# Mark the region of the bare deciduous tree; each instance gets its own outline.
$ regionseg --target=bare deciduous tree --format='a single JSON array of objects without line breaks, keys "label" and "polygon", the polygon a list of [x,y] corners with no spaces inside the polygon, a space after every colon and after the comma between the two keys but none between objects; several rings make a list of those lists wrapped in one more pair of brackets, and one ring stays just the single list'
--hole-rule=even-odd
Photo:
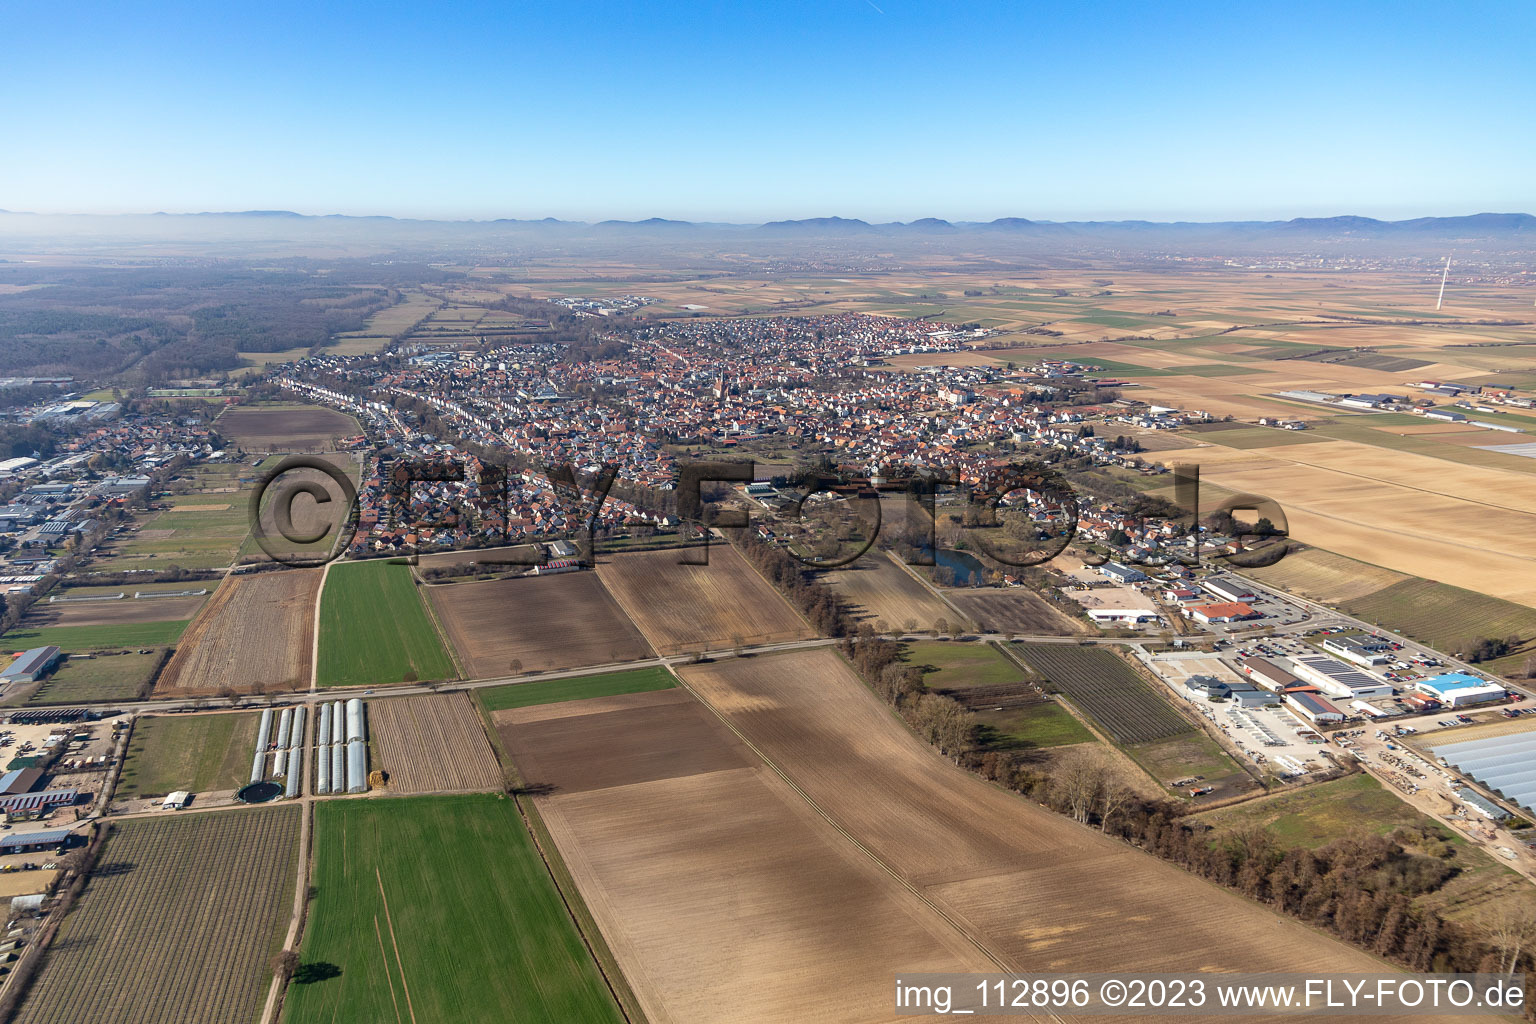
[{"label": "bare deciduous tree", "polygon": [[1067,751],[1059,760],[1051,778],[1051,788],[1056,801],[1065,808],[1069,816],[1081,823],[1087,823],[1097,801],[1102,783],[1103,765],[1099,756],[1082,750]]},{"label": "bare deciduous tree", "polygon": [[1517,970],[1523,954],[1536,943],[1536,908],[1523,901],[1504,900],[1499,902],[1485,912],[1479,922],[1489,942],[1498,953],[1498,972],[1511,975]]}]

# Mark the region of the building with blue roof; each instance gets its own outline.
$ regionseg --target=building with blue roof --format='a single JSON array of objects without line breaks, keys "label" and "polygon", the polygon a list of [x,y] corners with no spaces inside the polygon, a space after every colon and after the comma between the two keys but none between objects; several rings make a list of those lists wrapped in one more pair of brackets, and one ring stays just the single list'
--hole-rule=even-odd
[{"label": "building with blue roof", "polygon": [[1467,673],[1452,672],[1421,680],[1413,684],[1414,688],[1439,700],[1448,707],[1461,707],[1507,699],[1507,692],[1504,687]]}]

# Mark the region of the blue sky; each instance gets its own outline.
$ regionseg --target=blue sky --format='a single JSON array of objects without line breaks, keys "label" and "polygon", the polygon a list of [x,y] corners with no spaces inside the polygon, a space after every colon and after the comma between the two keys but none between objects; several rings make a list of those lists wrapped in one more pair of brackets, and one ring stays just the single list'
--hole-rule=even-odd
[{"label": "blue sky", "polygon": [[1384,217],[1536,210],[1535,5],[1438,3],[1108,4],[824,0],[771,3],[241,3],[57,4],[17,0],[0,8],[0,209],[123,212],[259,209],[433,217],[679,218],[748,221],[833,214],[871,219],[1111,218],[1216,219],[1357,213]]}]

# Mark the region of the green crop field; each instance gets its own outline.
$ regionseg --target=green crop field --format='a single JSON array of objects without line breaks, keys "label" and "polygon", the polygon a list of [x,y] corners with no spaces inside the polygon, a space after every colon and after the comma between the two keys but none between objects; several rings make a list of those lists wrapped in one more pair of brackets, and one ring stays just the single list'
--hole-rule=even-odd
[{"label": "green crop field", "polygon": [[242,476],[255,477],[251,467],[218,465],[198,468],[203,472],[189,471],[186,483],[195,490],[166,499],[170,508],[140,520],[140,532],[108,541],[92,566],[92,570],[118,572],[133,569],[165,570],[175,566],[192,570],[219,568],[230,564],[248,533],[248,485],[241,482]]},{"label": "green crop field", "polygon": [[484,795],[325,802],[315,807],[314,897],[301,951],[301,965],[288,991],[283,1020],[288,1024],[409,1021],[499,1024],[505,1021],[558,1021],[564,1024],[619,1024],[623,1019],[510,798]]},{"label": "green crop field", "polygon": [[456,678],[454,665],[424,607],[409,566],[379,561],[362,563],[333,565],[326,579],[320,602],[320,630],[317,678],[320,686],[368,685],[403,681],[410,674],[420,681]]},{"label": "green crop field", "polygon": [[1527,656],[1536,650],[1536,609],[1429,580],[1411,579],[1399,582],[1353,600],[1342,602],[1341,608],[1350,615],[1413,638],[1436,649],[1449,652],[1468,639],[1518,637],[1521,642],[1515,653],[1478,667],[1503,675],[1520,671]]},{"label": "green crop field", "polygon": [[1419,824],[1429,820],[1382,786],[1372,776],[1361,774],[1311,785],[1282,794],[1199,815],[1201,820],[1220,829],[1242,830],[1247,827],[1260,826],[1287,845],[1315,848],[1342,837],[1361,832],[1384,834],[1401,825]]},{"label": "green crop field", "polygon": [[979,710],[973,713],[978,727],[978,745],[984,749],[1001,750],[1044,748],[1096,741],[1095,737],[1074,717],[1058,703],[1047,702],[1000,710]]},{"label": "green crop field", "polygon": [[[1123,748],[1148,774],[1161,783],[1168,783],[1188,777],[1202,777],[1205,784],[1219,786],[1235,783],[1240,789],[1249,786],[1248,775],[1206,732],[1196,730],[1165,739],[1127,746]],[[1183,799],[1186,794],[1181,790],[1174,794]]]},{"label": "green crop field", "polygon": [[989,644],[934,641],[918,641],[907,644],[905,656],[906,663],[924,669],[924,683],[930,690],[938,690],[1022,682],[1026,677],[1023,671]]},{"label": "green crop field", "polygon": [[673,676],[664,668],[652,667],[639,669],[560,679],[555,679],[483,689],[479,691],[480,699],[487,710],[492,711],[600,697],[667,689],[677,685]]},{"label": "green crop field", "polygon": [[66,650],[144,647],[172,645],[180,637],[188,624],[187,620],[84,626],[64,626],[14,629],[0,637],[0,647],[14,651],[39,646],[54,645]]},{"label": "green crop field", "polygon": [[165,656],[164,649],[156,649],[147,654],[138,653],[103,655],[90,658],[69,657],[43,681],[40,687],[28,700],[28,704],[62,704],[85,702],[126,700],[146,696],[153,674]]},{"label": "green crop field", "polygon": [[259,718],[256,712],[149,717],[134,724],[115,798],[122,799],[162,795],[182,788],[194,793],[237,789],[249,780]]}]

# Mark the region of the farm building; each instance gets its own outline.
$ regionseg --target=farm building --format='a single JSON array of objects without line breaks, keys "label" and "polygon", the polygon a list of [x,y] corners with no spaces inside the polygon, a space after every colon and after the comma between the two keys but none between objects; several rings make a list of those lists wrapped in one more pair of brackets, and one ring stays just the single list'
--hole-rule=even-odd
[{"label": "farm building", "polygon": [[1086,612],[1092,620],[1098,623],[1107,623],[1122,622],[1135,623],[1154,622],[1160,619],[1156,612],[1145,609],[1090,609]]},{"label": "farm building", "polygon": [[1183,684],[1186,695],[1192,700],[1204,699],[1213,693],[1219,693],[1227,685],[1214,676],[1196,674],[1188,677]]},{"label": "farm building", "polygon": [[0,684],[35,682],[45,674],[59,659],[61,652],[56,645],[31,649],[21,653],[10,666],[0,672]]},{"label": "farm building", "polygon": [[1287,707],[1315,723],[1338,722],[1342,721],[1344,716],[1332,703],[1320,696],[1301,691],[1293,691],[1287,695]]},{"label": "farm building", "polygon": [[1138,569],[1117,562],[1111,561],[1100,567],[1099,572],[1103,575],[1122,583],[1132,583],[1145,581],[1147,577],[1145,573]]},{"label": "farm building", "polygon": [[1379,652],[1387,646],[1378,641],[1369,641],[1362,637],[1347,636],[1343,637],[1329,637],[1323,640],[1322,645],[1324,649],[1345,659],[1367,668],[1389,662],[1391,658]]},{"label": "farm building", "polygon": [[1197,605],[1181,609],[1185,617],[1192,618],[1205,624],[1248,620],[1262,617],[1262,615],[1246,603],[1238,602]]},{"label": "farm building", "polygon": [[1507,697],[1507,691],[1501,686],[1466,673],[1447,673],[1414,683],[1417,689],[1439,700],[1448,707],[1459,707],[1502,700]]},{"label": "farm building", "polygon": [[249,782],[254,783],[262,781],[265,777],[265,764],[273,718],[272,708],[267,708],[262,711],[259,721],[252,767]]},{"label": "farm building", "polygon": [[8,771],[0,776],[0,797],[29,793],[36,788],[42,778],[43,770],[39,768],[27,768]]},{"label": "farm building", "polygon": [[175,810],[184,809],[190,801],[191,795],[189,791],[182,790],[172,792],[166,796],[162,804],[162,810]]},{"label": "farm building", "polygon": [[1358,712],[1368,718],[1379,718],[1392,717],[1380,708],[1377,707],[1364,700],[1356,699],[1350,702],[1351,709]]},{"label": "farm building", "polygon": [[1344,698],[1364,698],[1393,695],[1395,691],[1391,685],[1383,680],[1326,656],[1302,656],[1293,661],[1296,674],[1303,681],[1315,684],[1325,694],[1331,697]]},{"label": "farm building", "polygon": [[1238,684],[1229,687],[1227,695],[1230,700],[1242,707],[1261,707],[1278,701],[1273,695],[1250,685]]},{"label": "farm building", "polygon": [[[368,790],[366,738],[364,728],[364,704],[360,699],[354,698],[345,703],[345,790],[349,793],[362,793]],[[339,791],[338,779],[332,774],[332,792]]]},{"label": "farm building", "polygon": [[569,559],[557,559],[549,561],[542,565],[534,567],[531,574],[543,576],[580,571],[584,567],[579,560]]},{"label": "farm building", "polygon": [[44,831],[11,834],[0,838],[0,855],[6,855],[53,850],[73,844],[76,838],[69,829],[52,829]]},{"label": "farm building", "polygon": [[1223,602],[1245,602],[1254,600],[1257,596],[1251,587],[1239,580],[1232,577],[1222,576],[1213,576],[1204,581],[1202,585],[1205,590]]},{"label": "farm building", "polygon": [[56,807],[73,805],[79,797],[79,789],[67,788],[20,794],[0,798],[0,812],[9,818],[32,818],[42,816]]},{"label": "farm building", "polygon": [[1266,659],[1258,657],[1250,657],[1241,664],[1244,672],[1260,684],[1274,690],[1283,690],[1299,682],[1294,675],[1280,668]]}]

